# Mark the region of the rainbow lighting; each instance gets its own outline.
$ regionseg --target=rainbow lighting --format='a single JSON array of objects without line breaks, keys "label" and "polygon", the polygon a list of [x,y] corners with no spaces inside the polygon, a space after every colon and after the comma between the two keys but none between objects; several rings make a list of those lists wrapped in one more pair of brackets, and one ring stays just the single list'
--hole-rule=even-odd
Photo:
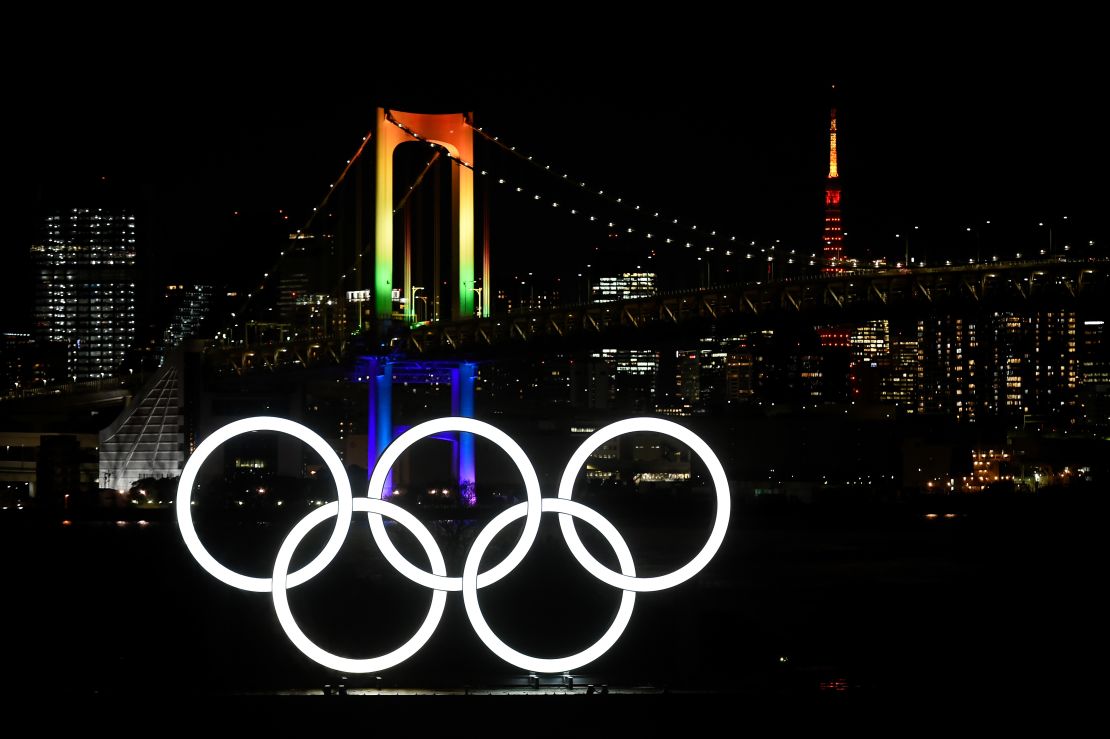
[{"label": "rainbow lighting", "polygon": [[[378,320],[387,319],[392,315],[392,290],[399,286],[408,300],[405,310],[407,323],[415,322],[410,254],[405,252],[402,285],[394,285],[394,205],[393,201],[394,151],[400,144],[416,140],[444,148],[452,158],[467,165],[452,168],[451,202],[454,297],[451,319],[474,316],[475,281],[474,276],[475,265],[474,172],[470,165],[474,159],[474,135],[466,114],[421,114],[378,108],[375,129],[375,261],[373,295]],[[482,315],[489,315],[489,290],[482,295]],[[483,285],[490,285],[486,255]]]},{"label": "rainbow lighting", "polygon": [[[631,620],[636,593],[658,591],[681,585],[702,570],[719,550],[727,528],[731,507],[727,478],[719,459],[700,437],[674,421],[652,418],[633,418],[615,422],[593,433],[572,455],[562,476],[557,497],[542,498],[538,478],[529,458],[512,438],[488,423],[471,418],[453,416],[426,421],[404,432],[385,449],[371,473],[367,497],[353,498],[341,461],[324,440],[311,430],[287,419],[259,417],[244,419],[224,426],[202,442],[186,465],[179,484],[176,501],[177,518],[187,548],[204,570],[225,584],[241,590],[271,593],[278,622],[292,643],[311,660],[330,669],[351,673],[377,672],[398,665],[421,650],[441,621],[448,592],[461,592],[466,615],[479,638],[498,657],[518,668],[535,672],[553,673],[577,669],[597,659],[615,644]],[[311,511],[295,525],[278,549],[271,578],[250,577],[234,572],[214,559],[200,541],[192,521],[192,491],[201,465],[216,448],[232,437],[256,431],[277,431],[301,439],[320,455],[336,482],[337,500]],[[588,458],[599,446],[623,434],[654,431],[686,443],[704,462],[715,487],[717,505],[715,519],[703,548],[687,563],[670,573],[651,577],[638,577],[630,550],[617,529],[596,511],[571,499],[574,481]],[[367,513],[373,538],[386,560],[404,577],[433,591],[428,613],[412,637],[390,653],[370,658],[351,658],[324,651],[300,629],[289,606],[288,591],[320,573],[334,558],[347,534],[354,512]],[[523,560],[536,538],[543,513],[554,513],[573,556],[591,575],[623,592],[615,619],[596,642],[574,655],[552,658],[529,656],[507,646],[485,621],[479,602],[479,590],[505,577]],[[443,556],[430,531],[414,515],[381,497],[392,466],[404,451],[421,439],[449,432],[481,436],[500,448],[514,461],[524,480],[527,499],[498,514],[477,536],[465,561],[461,577],[448,577]],[[384,518],[389,518],[412,533],[428,555],[430,572],[411,563],[392,545],[385,531]],[[334,517],[336,523],[326,545],[311,562],[293,573],[288,572],[295,550],[311,530]],[[603,566],[585,549],[574,526],[576,518],[596,529],[616,552],[620,573]],[[522,518],[526,520],[518,542],[501,561],[481,572],[482,558],[497,534],[512,522]]]}]

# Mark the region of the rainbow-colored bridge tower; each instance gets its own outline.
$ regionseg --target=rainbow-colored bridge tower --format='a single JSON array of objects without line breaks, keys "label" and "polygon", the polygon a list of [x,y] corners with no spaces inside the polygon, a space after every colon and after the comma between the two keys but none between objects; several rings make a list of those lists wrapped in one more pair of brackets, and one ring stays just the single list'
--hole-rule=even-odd
[{"label": "rainbow-colored bridge tower", "polygon": [[[481,316],[489,315],[490,289],[479,290],[475,282],[475,204],[473,163],[474,159],[474,134],[468,113],[432,114],[413,113],[378,108],[374,130],[376,159],[375,172],[375,259],[373,291],[376,318],[383,322],[392,318],[395,288],[404,299],[404,316],[407,323],[415,322],[413,293],[411,248],[406,239],[403,260],[403,272],[398,283],[394,271],[394,153],[399,144],[416,141],[443,147],[454,160],[451,169],[451,260],[447,301],[451,307],[451,319],[475,316],[475,292],[481,295]],[[484,255],[482,287],[490,284],[488,255]]]}]

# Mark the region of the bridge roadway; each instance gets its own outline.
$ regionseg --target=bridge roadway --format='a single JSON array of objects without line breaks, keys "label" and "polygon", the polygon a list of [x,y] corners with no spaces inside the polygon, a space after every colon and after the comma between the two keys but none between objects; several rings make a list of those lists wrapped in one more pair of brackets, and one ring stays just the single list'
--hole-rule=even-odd
[{"label": "bridge roadway", "polygon": [[[758,281],[671,292],[623,301],[573,305],[543,310],[420,324],[393,338],[393,349],[417,356],[498,354],[531,345],[556,347],[612,339],[644,340],[643,332],[684,334],[698,324],[730,322],[737,326],[757,326],[790,319],[816,323],[833,323],[929,312],[967,312],[988,308],[998,310],[1026,310],[1035,305],[1079,306],[1102,304],[1107,294],[1110,259],[1065,260],[1060,259],[922,268],[858,271],[762,282]],[[210,345],[206,350],[208,362],[240,372],[249,369],[308,366],[340,362],[351,348],[349,340],[316,338],[271,343]]]},{"label": "bridge roadway", "polygon": [[623,301],[569,306],[542,311],[425,324],[412,328],[406,339],[405,350],[417,354],[465,351],[547,339],[559,339],[624,330],[638,331],[673,326],[693,321],[716,322],[732,318],[749,319],[752,324],[795,316],[816,322],[832,322],[888,316],[904,307],[928,310],[956,311],[986,307],[1022,309],[1037,303],[1069,305],[1094,302],[1096,291],[1104,299],[1110,259],[1077,261],[1028,261],[899,270],[860,271],[764,282],[752,282],[673,292]]},{"label": "bridge roadway", "polygon": [[0,403],[5,413],[17,413],[23,408],[34,408],[41,412],[57,410],[87,410],[127,403],[134,395],[136,391],[148,378],[147,373],[116,378],[109,378],[21,389],[0,397]]}]

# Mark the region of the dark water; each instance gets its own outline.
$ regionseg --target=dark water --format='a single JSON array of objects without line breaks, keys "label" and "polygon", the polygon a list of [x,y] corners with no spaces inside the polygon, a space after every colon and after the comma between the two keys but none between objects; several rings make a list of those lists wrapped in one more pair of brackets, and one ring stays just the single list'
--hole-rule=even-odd
[{"label": "dark water", "polygon": [[[822,696],[943,697],[1068,695],[1090,690],[1092,669],[1104,672],[1105,612],[1102,603],[1105,504],[1095,500],[1009,502],[958,509],[941,503],[862,509],[814,508],[736,510],[724,547],[704,574],[674,590],[639,595],[629,628],[610,653],[580,671],[582,681],[736,696],[809,699]],[[188,555],[173,521],[63,524],[23,513],[0,520],[0,548],[5,584],[0,630],[4,656],[0,688],[6,696],[25,694],[144,696],[203,695],[316,687],[329,683],[427,688],[519,684],[524,673],[494,657],[475,637],[457,594],[449,594],[445,616],[432,639],[415,658],[379,676],[339,676],[311,662],[293,647],[278,626],[269,595],[235,591],[207,575]],[[396,575],[374,549],[364,522],[353,529],[338,559],[317,579],[290,593],[294,612],[305,631],[322,646],[347,656],[373,656],[401,644],[425,613],[430,594]],[[600,634],[615,612],[620,594],[586,575],[565,549],[554,520],[545,520],[541,539],[516,573],[481,593],[483,609],[494,629],[519,650],[549,657],[580,649]],[[623,530],[643,571],[681,562],[697,548],[705,517],[642,516]],[[213,550],[250,574],[265,575],[287,527],[229,522],[198,527]],[[454,573],[476,528],[438,532]],[[512,529],[498,540],[511,545]]]}]

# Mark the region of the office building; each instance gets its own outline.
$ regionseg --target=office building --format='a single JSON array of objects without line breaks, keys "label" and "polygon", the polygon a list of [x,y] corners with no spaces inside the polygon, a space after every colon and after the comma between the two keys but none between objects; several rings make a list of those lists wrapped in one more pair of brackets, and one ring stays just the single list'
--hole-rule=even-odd
[{"label": "office building", "polygon": [[66,349],[66,380],[77,381],[109,377],[116,373],[136,338],[136,224],[134,215],[129,211],[97,208],[72,208],[47,215],[42,240],[30,248],[37,279],[34,312],[34,337],[42,341],[61,343]]}]

